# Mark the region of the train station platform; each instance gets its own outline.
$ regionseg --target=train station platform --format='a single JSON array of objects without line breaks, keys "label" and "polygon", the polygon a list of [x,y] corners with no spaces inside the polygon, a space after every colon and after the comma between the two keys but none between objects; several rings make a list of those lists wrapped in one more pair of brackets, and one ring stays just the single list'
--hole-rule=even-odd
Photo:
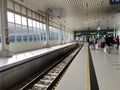
[{"label": "train station platform", "polygon": [[[119,90],[120,88],[120,84],[119,86],[120,81],[120,77],[119,79],[120,73],[120,50],[112,49],[112,52],[110,54],[106,53],[102,50],[99,49],[95,50],[90,49],[90,52],[87,44],[86,43],[70,65],[66,72],[64,74],[60,81],[56,87],[55,90]],[[89,55],[87,54],[92,53]],[[91,55],[91,59],[90,57]]]},{"label": "train station platform", "polygon": [[75,43],[69,43],[67,44],[54,46],[49,48],[46,48],[35,50],[30,51],[16,54],[11,57],[5,58],[0,58],[0,71],[1,71],[6,68],[17,65],[18,64],[25,62],[29,60],[38,56],[41,56],[56,50],[66,47]]}]

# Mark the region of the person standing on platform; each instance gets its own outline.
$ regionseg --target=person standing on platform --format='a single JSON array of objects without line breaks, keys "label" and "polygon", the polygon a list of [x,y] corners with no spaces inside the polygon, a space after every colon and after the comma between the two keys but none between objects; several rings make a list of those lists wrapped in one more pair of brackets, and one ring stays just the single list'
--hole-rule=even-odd
[{"label": "person standing on platform", "polygon": [[101,43],[101,48],[104,48],[105,46],[105,39],[103,35],[101,37],[101,41],[100,39]]},{"label": "person standing on platform", "polygon": [[89,37],[86,37],[88,44],[90,43]]},{"label": "person standing on platform", "polygon": [[106,46],[106,51],[109,53],[111,53],[111,47],[112,45],[111,38],[110,34],[109,36],[107,35],[105,39],[106,44],[105,42]]},{"label": "person standing on platform", "polygon": [[119,36],[117,34],[116,43],[117,47],[115,48],[119,49]]}]

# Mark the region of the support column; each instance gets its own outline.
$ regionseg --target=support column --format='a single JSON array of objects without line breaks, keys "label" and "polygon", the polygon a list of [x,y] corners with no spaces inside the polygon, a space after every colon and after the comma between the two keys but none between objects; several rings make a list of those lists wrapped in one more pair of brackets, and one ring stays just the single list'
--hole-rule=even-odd
[{"label": "support column", "polygon": [[46,47],[49,48],[50,48],[50,44],[49,33],[49,16],[46,12],[46,20],[45,18],[46,22],[46,40],[47,42]]},{"label": "support column", "polygon": [[9,34],[8,36],[9,32],[8,27],[7,14],[7,0],[0,0],[0,16],[1,20],[0,18],[1,22],[0,20],[1,24],[1,28],[2,40],[2,51],[0,53],[0,57],[8,57],[12,56],[12,54],[9,50]]},{"label": "support column", "polygon": [[60,24],[60,43],[61,45],[63,41],[62,30],[63,32],[62,24]]},{"label": "support column", "polygon": [[66,42],[66,37],[65,32],[66,28],[64,24],[64,34],[63,38],[64,36],[63,40],[63,44],[67,43]]},{"label": "support column", "polygon": [[114,26],[114,37],[116,37],[116,28]]}]

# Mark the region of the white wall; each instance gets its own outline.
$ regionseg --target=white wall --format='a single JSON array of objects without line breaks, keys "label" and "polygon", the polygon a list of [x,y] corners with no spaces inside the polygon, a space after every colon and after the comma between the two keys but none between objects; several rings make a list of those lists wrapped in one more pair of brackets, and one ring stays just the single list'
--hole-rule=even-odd
[{"label": "white wall", "polygon": [[[28,43],[11,43],[9,46],[9,50],[13,52],[14,53],[18,53],[28,51],[42,48],[46,47],[46,42],[30,42]],[[2,45],[0,43],[0,52],[2,49]]]},{"label": "white wall", "polygon": [[[31,42],[27,43],[11,43],[9,46],[9,50],[13,52],[14,54],[17,53],[28,51],[33,50],[44,48],[46,47],[46,42]],[[57,45],[61,44],[60,43],[60,41],[54,40],[55,41],[50,41],[50,47]],[[2,50],[2,46],[0,43],[0,52]]]},{"label": "white wall", "polygon": [[61,44],[60,43],[60,41],[54,40],[52,41],[51,39],[50,43],[50,47],[53,46]]}]

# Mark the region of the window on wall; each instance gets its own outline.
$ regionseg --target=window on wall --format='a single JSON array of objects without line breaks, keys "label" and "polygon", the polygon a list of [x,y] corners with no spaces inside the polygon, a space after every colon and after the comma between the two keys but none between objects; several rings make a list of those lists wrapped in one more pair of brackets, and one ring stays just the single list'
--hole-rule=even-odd
[{"label": "window on wall", "polygon": [[28,19],[28,23],[29,33],[29,41],[33,41],[33,28],[32,19]]},{"label": "window on wall", "polygon": [[65,39],[66,41],[70,41],[70,33],[69,32],[65,32]]},{"label": "window on wall", "polygon": [[14,13],[8,12],[7,11],[8,16],[7,14],[8,18],[8,24],[9,34],[9,38],[10,42],[15,42],[15,28],[14,17]]},{"label": "window on wall", "polygon": [[10,22],[14,23],[14,13],[8,12],[7,11],[8,17],[8,22]]},{"label": "window on wall", "polygon": [[45,19],[44,17],[39,15],[38,13],[31,10],[19,4],[12,1],[13,0],[8,0],[7,4],[8,12],[7,11],[8,20],[9,36],[10,42],[13,42],[11,43],[16,42],[14,43],[19,42],[33,42],[33,41],[35,42],[38,41],[36,42],[41,41],[46,41],[46,25],[43,23],[45,23]]},{"label": "window on wall", "polygon": [[27,42],[28,41],[28,37],[27,39],[28,35],[27,24],[27,18],[26,17],[22,17],[22,24],[23,36],[23,42]]},{"label": "window on wall", "polygon": [[40,30],[40,24],[37,20],[37,26],[36,37],[37,41],[40,41],[40,34],[39,36]]},{"label": "window on wall", "polygon": [[22,28],[22,24],[21,26],[22,22],[21,19],[22,21],[22,19],[20,15],[15,14],[15,32],[16,38],[16,42],[22,42],[22,35],[23,33]]},{"label": "window on wall", "polygon": [[37,32],[36,27],[36,21],[33,20],[33,31],[34,41],[36,41],[36,30]]},{"label": "window on wall", "polygon": [[41,39],[42,27],[42,23],[39,23],[40,28],[39,35],[40,41],[43,41]]},{"label": "window on wall", "polygon": [[41,34],[41,41],[44,41],[44,34],[43,29],[44,31],[43,27],[43,23],[42,25]]},{"label": "window on wall", "polygon": [[43,29],[44,41],[46,41],[46,26],[47,25],[43,24]]},{"label": "window on wall", "polygon": [[49,26],[49,40],[52,40],[52,28],[53,27]]},{"label": "window on wall", "polygon": [[49,28],[50,32],[50,40],[59,40],[60,38],[60,30],[56,28],[50,26]]}]

